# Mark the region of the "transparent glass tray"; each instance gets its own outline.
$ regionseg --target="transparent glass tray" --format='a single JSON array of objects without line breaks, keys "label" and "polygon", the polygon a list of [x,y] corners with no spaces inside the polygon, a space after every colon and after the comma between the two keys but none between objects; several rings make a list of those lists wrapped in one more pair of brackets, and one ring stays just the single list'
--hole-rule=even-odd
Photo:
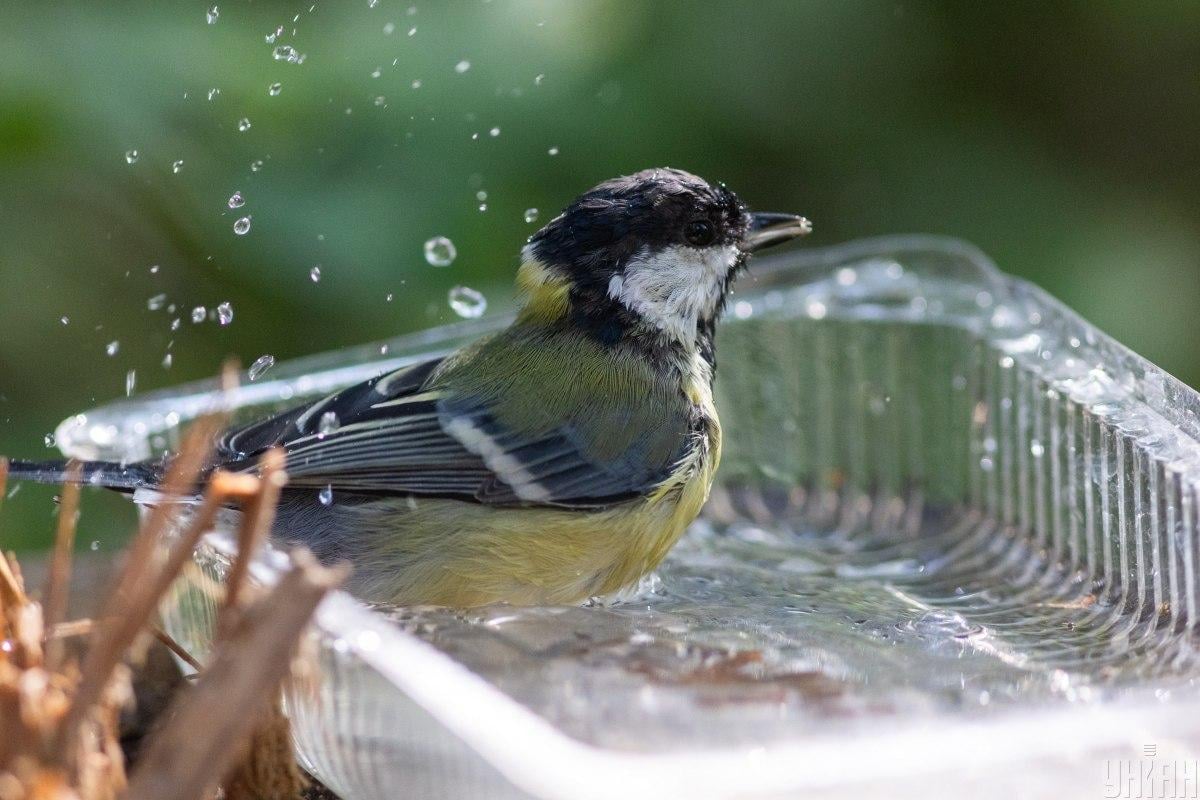
[{"label": "transparent glass tray", "polygon": [[[486,797],[611,798],[628,791],[667,797],[758,798],[885,791],[892,796],[1009,796],[1021,788],[1091,797],[1109,789],[1120,761],[1186,750],[1200,731],[1196,637],[1200,442],[1200,396],[1099,332],[1043,292],[997,271],[977,250],[954,240],[903,236],[760,259],[740,287],[718,336],[717,399],[725,431],[725,454],[710,504],[656,575],[625,596],[570,608],[372,609],[339,592],[318,613],[320,680],[286,697],[299,749],[310,770],[347,799]],[[445,328],[378,344],[283,364],[237,391],[234,403],[246,417],[290,405],[455,346],[505,322],[494,320]],[[63,422],[56,439],[71,456],[141,459],[177,444],[181,426],[212,402],[212,384],[199,384],[113,404]],[[219,533],[208,538],[162,612],[169,631],[197,654],[204,654],[214,609],[206,584],[223,578],[229,541]],[[268,583],[279,563],[270,553],[255,572]]]}]

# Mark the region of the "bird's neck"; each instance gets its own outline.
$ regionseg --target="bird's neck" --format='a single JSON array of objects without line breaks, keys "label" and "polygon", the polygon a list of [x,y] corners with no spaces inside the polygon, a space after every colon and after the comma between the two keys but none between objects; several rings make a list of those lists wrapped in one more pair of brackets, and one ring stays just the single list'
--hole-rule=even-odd
[{"label": "bird's neck", "polygon": [[518,325],[569,325],[605,347],[619,349],[681,373],[694,374],[697,363],[702,363],[710,381],[715,365],[715,315],[700,317],[691,322],[690,328],[663,326],[656,320],[649,319],[610,295],[606,287],[588,287],[572,283],[536,261],[526,261],[518,272],[518,285],[527,298],[518,316]]}]

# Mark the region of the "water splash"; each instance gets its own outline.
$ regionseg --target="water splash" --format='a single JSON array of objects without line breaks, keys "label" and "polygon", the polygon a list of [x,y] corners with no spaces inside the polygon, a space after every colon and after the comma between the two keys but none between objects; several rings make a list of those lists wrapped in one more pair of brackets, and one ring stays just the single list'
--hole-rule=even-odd
[{"label": "water splash", "polygon": [[275,356],[268,354],[264,354],[256,359],[250,366],[248,370],[248,377],[250,381],[254,381],[261,377],[276,364]]},{"label": "water splash", "polygon": [[218,323],[222,326],[227,326],[233,321],[234,317],[233,307],[229,301],[223,301],[216,307],[217,319]]},{"label": "water splash", "polygon": [[456,247],[449,238],[442,236],[437,236],[426,241],[424,245],[424,253],[425,259],[431,266],[444,267],[451,265],[455,259],[457,254]]},{"label": "water splash", "polygon": [[220,13],[218,5],[214,5],[206,11],[205,19],[208,25],[213,25],[218,21]]},{"label": "water splash", "polygon": [[239,218],[234,224],[233,229],[236,235],[244,235],[249,232],[251,225],[251,216],[246,216],[241,218]]},{"label": "water splash", "polygon": [[320,265],[315,265],[310,269],[309,274],[310,280],[314,283],[320,282],[322,275],[322,271]]},{"label": "water splash", "polygon": [[526,223],[533,223],[537,221],[539,216],[539,210],[536,208],[529,208],[524,211],[523,218]]},{"label": "water splash", "polygon": [[455,313],[464,318],[477,318],[482,316],[487,307],[487,301],[485,296],[476,290],[465,286],[455,286],[448,292],[448,302]]},{"label": "water splash", "polygon": [[235,191],[233,195],[230,196],[227,202],[228,209],[236,209],[242,207],[245,203],[244,197],[240,191]]},{"label": "water splash", "polygon": [[138,150],[134,149],[130,149],[125,152],[124,156],[126,163],[131,165],[136,163],[139,159],[140,155]]}]

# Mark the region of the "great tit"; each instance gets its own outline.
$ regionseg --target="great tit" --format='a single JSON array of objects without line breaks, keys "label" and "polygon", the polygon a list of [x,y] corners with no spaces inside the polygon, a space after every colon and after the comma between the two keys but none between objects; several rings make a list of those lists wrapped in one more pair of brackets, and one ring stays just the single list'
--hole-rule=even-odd
[{"label": "great tit", "polygon": [[[253,471],[262,452],[278,445],[286,452],[288,480],[273,533],[282,542],[304,544],[325,561],[348,560],[355,566],[349,589],[366,601],[407,605],[564,604],[619,591],[655,568],[705,504],[721,452],[721,430],[711,388],[715,366],[714,329],[732,284],[753,252],[809,232],[809,221],[794,215],[751,213],[733,191],[678,169],[659,168],[605,181],[583,194],[526,242],[516,281],[526,301],[511,326],[446,356],[401,369],[225,434],[217,445],[214,469]],[[154,486],[164,475],[164,462],[84,465],[82,480],[125,490]],[[61,464],[12,463],[12,477],[60,481],[65,474]]]}]

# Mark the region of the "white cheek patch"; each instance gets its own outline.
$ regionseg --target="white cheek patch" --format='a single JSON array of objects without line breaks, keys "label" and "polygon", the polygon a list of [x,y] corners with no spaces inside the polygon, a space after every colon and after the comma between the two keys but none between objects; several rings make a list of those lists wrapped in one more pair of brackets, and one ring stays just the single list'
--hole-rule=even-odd
[{"label": "white cheek patch", "polygon": [[703,248],[672,246],[651,254],[645,249],[630,261],[622,274],[613,276],[608,287],[608,295],[681,342],[692,343],[695,339],[698,320],[714,313],[720,300],[728,273],[737,264],[738,250],[734,245]]}]

